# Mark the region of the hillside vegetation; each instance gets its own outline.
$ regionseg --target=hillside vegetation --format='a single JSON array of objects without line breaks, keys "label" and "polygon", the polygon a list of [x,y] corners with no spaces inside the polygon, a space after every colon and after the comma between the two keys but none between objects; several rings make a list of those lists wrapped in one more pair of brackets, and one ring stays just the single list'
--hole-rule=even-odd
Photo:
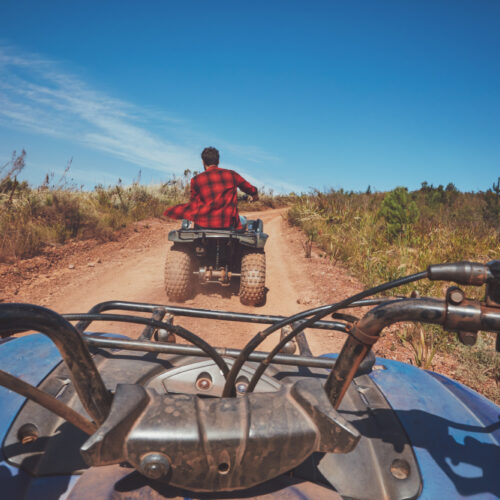
[{"label": "hillside vegetation", "polygon": [[[344,262],[352,272],[368,287],[399,277],[425,270],[429,264],[465,260],[484,262],[500,258],[500,178],[488,191],[476,193],[460,193],[453,184],[435,187],[424,182],[419,190],[410,192],[402,186],[387,193],[357,193],[341,191],[318,192],[297,197],[288,213],[289,222],[302,228],[308,236],[310,242],[315,242],[330,257]],[[499,355],[494,353],[493,336],[481,336],[477,346],[472,349],[458,345],[454,337],[436,327],[427,327],[423,330],[408,327],[402,331],[399,340],[411,346],[415,354],[415,364],[430,369],[435,350],[456,354],[464,382],[499,402],[500,364]],[[395,293],[407,294],[416,289],[422,295],[443,296],[446,284],[425,280],[399,289]],[[467,295],[480,299],[480,289],[465,287]]]},{"label": "hillside vegetation", "polygon": [[[78,187],[69,179],[69,165],[61,178],[57,179],[52,175],[47,175],[44,184],[33,188],[26,182],[18,182],[17,177],[25,165],[25,151],[19,155],[13,154],[11,161],[0,167],[0,262],[21,258],[32,257],[41,253],[46,246],[62,244],[71,239],[82,239],[97,238],[103,240],[113,239],[115,231],[124,227],[129,223],[151,217],[160,217],[167,206],[188,201],[191,171],[186,170],[183,177],[173,177],[162,184],[146,186],[140,184],[139,179],[131,185],[125,186],[120,182],[113,186],[98,185],[91,192]],[[241,209],[257,210],[284,205],[287,201],[286,197],[274,196],[272,192],[264,193],[258,203],[242,203]]]},{"label": "hillside vegetation", "polygon": [[123,186],[120,181],[116,186],[96,186],[93,191],[85,191],[76,187],[67,178],[67,171],[59,180],[48,174],[42,186],[32,187],[26,182],[19,182],[16,177],[24,167],[24,152],[18,156],[14,155],[11,161],[0,170],[0,261],[31,257],[40,253],[46,245],[54,245],[61,244],[72,238],[80,239],[95,238],[106,240],[112,239],[114,231],[125,226],[130,222],[161,215],[166,206],[183,201],[186,197],[183,181],[174,179],[159,186],[143,186],[138,183],[128,186]]},{"label": "hillside vegetation", "polygon": [[[368,287],[425,269],[429,264],[465,260],[484,262],[500,258],[500,178],[488,191],[476,193],[459,192],[453,184],[435,187],[423,182],[421,189],[411,192],[401,186],[387,193],[331,191],[304,195],[278,196],[261,191],[260,201],[256,203],[240,202],[240,210],[258,210],[289,205],[288,221],[304,230],[308,239],[304,246],[307,255],[313,242],[321,248],[324,256],[341,261]],[[153,217],[160,217],[166,207],[189,200],[189,181],[196,172],[185,171],[183,176],[152,186],[141,185],[139,179],[131,185],[97,186],[91,191],[84,190],[68,180],[69,166],[59,180],[48,174],[42,185],[34,187],[17,179],[25,164],[25,151],[0,167],[0,263],[39,255],[47,245],[60,245],[71,239],[114,239],[116,231],[135,221]],[[494,353],[493,336],[480,335],[478,343],[473,349],[460,346],[454,336],[436,327],[407,327],[400,328],[397,341],[413,351],[415,365],[431,369],[436,351],[452,357],[458,368],[454,376],[495,401],[500,402],[500,355]],[[447,284],[424,281],[398,289],[395,293],[409,294],[416,289],[421,295],[443,296]],[[479,289],[466,287],[467,296],[481,298]]]}]

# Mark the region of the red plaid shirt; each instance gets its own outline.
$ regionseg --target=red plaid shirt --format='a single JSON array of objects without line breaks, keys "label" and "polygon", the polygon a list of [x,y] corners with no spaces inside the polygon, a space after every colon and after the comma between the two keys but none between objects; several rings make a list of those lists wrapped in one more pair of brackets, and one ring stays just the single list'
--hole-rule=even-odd
[{"label": "red plaid shirt", "polygon": [[211,165],[202,173],[191,179],[191,192],[190,201],[185,204],[176,205],[165,210],[164,215],[174,219],[185,219],[193,221],[200,226],[206,228],[226,228],[233,227],[238,230],[242,228],[239,217],[237,202],[237,188],[254,197],[257,193],[257,189],[250,184],[237,173],[231,170],[223,169],[215,165]]}]

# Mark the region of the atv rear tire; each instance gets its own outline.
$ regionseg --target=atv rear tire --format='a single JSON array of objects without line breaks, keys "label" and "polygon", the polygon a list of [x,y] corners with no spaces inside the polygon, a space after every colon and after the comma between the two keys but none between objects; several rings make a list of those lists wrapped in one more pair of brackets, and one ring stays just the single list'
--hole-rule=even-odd
[{"label": "atv rear tire", "polygon": [[240,289],[239,293],[240,297],[240,302],[245,305],[259,305],[264,301],[265,295],[265,282],[266,266],[265,253],[252,252],[244,254],[242,259],[241,268]]},{"label": "atv rear tire", "polygon": [[172,248],[167,255],[165,266],[165,288],[168,298],[173,301],[182,302],[188,299],[192,293],[193,285],[193,263],[190,253],[182,250]]}]

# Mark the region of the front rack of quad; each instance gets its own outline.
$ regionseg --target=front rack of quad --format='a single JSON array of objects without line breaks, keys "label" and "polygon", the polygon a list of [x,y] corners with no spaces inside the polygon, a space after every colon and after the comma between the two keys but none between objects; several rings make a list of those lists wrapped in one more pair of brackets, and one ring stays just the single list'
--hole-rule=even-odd
[{"label": "front rack of quad", "polygon": [[[392,281],[357,294],[340,302],[312,309],[287,317],[218,311],[163,305],[116,301],[99,303],[87,313],[60,315],[38,306],[22,304],[0,304],[0,335],[5,338],[26,330],[37,330],[49,337],[59,350],[86,416],[24,381],[0,370],[0,384],[28,398],[72,424],[89,436],[79,450],[89,467],[127,463],[146,477],[192,491],[216,492],[248,488],[277,477],[303,463],[314,453],[348,453],[355,449],[360,439],[360,431],[337,411],[354,377],[370,372],[375,361],[371,349],[378,339],[383,328],[400,321],[437,324],[458,334],[460,341],[467,345],[475,344],[479,330],[497,333],[496,350],[500,352],[500,260],[485,264],[463,262],[430,266],[426,271]],[[197,372],[194,379],[178,374],[177,389],[163,394],[138,383],[120,383],[112,388],[107,387],[93,359],[96,350],[107,350],[110,356],[121,350],[195,358],[209,358],[212,368]],[[183,316],[267,325],[243,349],[215,348],[173,320]],[[449,287],[444,299],[410,297],[369,297],[424,278],[463,285],[486,286],[484,301],[469,300],[459,287]],[[305,328],[342,331],[348,336],[337,359],[312,356],[303,333]],[[286,385],[268,381],[268,390],[262,388],[266,370],[275,365],[329,370],[324,378],[303,377]],[[90,324],[104,321],[144,325],[144,330],[137,340],[114,336],[85,333]],[[266,337],[281,329],[280,341],[270,353],[256,350]],[[373,306],[361,320],[339,311],[360,306]],[[199,390],[182,392],[187,379]],[[192,345],[175,343],[177,335]],[[161,384],[170,384],[162,373]],[[293,354],[296,341],[300,354]],[[253,363],[250,371],[244,368],[249,362]],[[204,390],[209,397],[199,397]]]}]

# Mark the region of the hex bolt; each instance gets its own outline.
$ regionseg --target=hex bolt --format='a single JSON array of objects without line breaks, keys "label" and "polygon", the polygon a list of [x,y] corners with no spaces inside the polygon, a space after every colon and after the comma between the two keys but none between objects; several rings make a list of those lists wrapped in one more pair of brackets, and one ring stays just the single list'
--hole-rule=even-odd
[{"label": "hex bolt", "polygon": [[17,436],[19,441],[24,445],[32,442],[37,440],[39,436],[39,431],[36,425],[31,423],[27,423],[22,425],[18,430]]},{"label": "hex bolt", "polygon": [[408,478],[410,474],[411,469],[409,464],[406,460],[402,459],[395,459],[391,464],[390,469],[391,473],[396,479],[403,480]]},{"label": "hex bolt", "polygon": [[242,395],[246,393],[248,388],[249,380],[244,376],[240,376],[236,381],[236,386],[235,384],[237,395]]},{"label": "hex bolt", "polygon": [[150,452],[143,456],[140,463],[139,468],[139,472],[149,478],[156,480],[166,476],[170,469],[170,462],[169,458],[165,455],[161,453],[155,452]]},{"label": "hex bolt", "polygon": [[211,385],[211,381],[206,378],[202,378],[197,381],[197,387],[202,390],[206,390],[210,389]]},{"label": "hex bolt", "polygon": [[213,382],[212,376],[207,372],[202,372],[197,378],[195,385],[198,390],[206,391],[211,389]]},{"label": "hex bolt", "polygon": [[460,332],[457,332],[459,341],[463,344],[467,346],[474,346],[477,340],[477,332],[458,331]]},{"label": "hex bolt", "polygon": [[242,394],[246,393],[248,385],[249,384],[247,384],[243,382],[240,382],[236,384],[236,390],[238,394]]},{"label": "hex bolt", "polygon": [[464,293],[460,288],[456,287],[450,287],[448,290],[447,295],[449,302],[455,305],[459,305],[464,299],[465,297]]}]

